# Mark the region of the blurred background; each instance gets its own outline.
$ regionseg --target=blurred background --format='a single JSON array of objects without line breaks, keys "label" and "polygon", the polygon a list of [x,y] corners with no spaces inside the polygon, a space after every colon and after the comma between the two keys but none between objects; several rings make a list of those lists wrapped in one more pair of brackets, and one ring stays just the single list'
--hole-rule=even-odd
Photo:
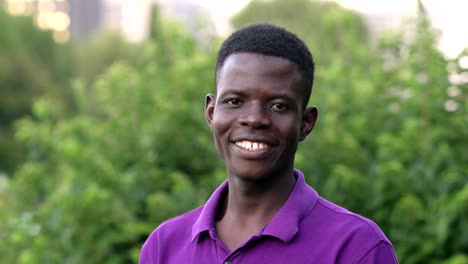
[{"label": "blurred background", "polygon": [[316,79],[310,103],[319,106],[320,118],[315,130],[301,146],[296,159],[296,167],[304,172],[308,181],[323,197],[374,220],[393,242],[400,263],[468,264],[468,50],[468,0],[435,1],[283,0],[204,1],[148,0],[0,0],[0,263],[137,263],[141,245],[153,229],[166,219],[200,206],[225,177],[225,167],[215,152],[210,132],[204,119],[204,96],[214,90],[214,68],[217,49],[230,32],[249,23],[271,22],[293,31],[308,44],[317,63]]}]

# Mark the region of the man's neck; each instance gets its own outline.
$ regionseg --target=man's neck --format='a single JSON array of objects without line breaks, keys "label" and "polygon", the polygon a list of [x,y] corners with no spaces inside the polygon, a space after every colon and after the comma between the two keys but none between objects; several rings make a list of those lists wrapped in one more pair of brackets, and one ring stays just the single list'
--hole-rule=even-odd
[{"label": "man's neck", "polygon": [[286,201],[294,187],[296,180],[292,171],[287,174],[274,177],[268,178],[268,182],[260,182],[244,181],[235,177],[229,177],[229,189],[223,203],[219,208],[218,218],[216,227],[218,234],[227,247],[231,250],[257,233],[267,225]]},{"label": "man's neck", "polygon": [[233,177],[229,178],[229,189],[226,201],[226,212],[236,215],[240,218],[244,217],[255,216],[259,217],[274,214],[279,210],[286,200],[294,187],[296,180],[292,171],[288,175],[284,175],[270,178],[267,180],[259,182],[251,181],[245,181],[241,179]]}]

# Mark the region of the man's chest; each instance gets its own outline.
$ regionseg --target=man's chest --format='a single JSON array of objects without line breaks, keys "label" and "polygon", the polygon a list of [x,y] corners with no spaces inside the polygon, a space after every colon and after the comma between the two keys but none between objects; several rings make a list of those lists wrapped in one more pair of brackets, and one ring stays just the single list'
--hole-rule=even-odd
[{"label": "man's chest", "polygon": [[208,239],[190,244],[171,255],[161,263],[208,264],[259,264],[263,263],[274,264],[282,264],[337,263],[337,255],[340,253],[334,253],[332,249],[328,249],[320,245],[296,245],[286,244],[282,241],[274,238],[261,238],[248,241],[235,250],[231,252],[218,240]]}]

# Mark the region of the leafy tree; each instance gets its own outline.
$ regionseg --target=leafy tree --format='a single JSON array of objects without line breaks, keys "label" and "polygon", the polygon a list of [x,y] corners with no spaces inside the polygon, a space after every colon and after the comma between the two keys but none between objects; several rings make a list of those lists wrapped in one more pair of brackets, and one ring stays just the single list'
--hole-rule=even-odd
[{"label": "leafy tree", "polygon": [[73,47],[76,54],[77,74],[78,78],[87,85],[90,85],[113,64],[119,62],[124,62],[132,66],[138,66],[140,59],[139,53],[141,44],[133,44],[128,42],[120,35],[116,32],[99,31],[84,41],[75,43]]},{"label": "leafy tree", "polygon": [[[341,63],[332,63],[328,69],[319,70],[316,88],[312,101],[317,102],[322,113],[318,126],[311,139],[302,146],[297,164],[310,176],[310,182],[326,197],[376,221],[390,238],[402,263],[439,263],[450,258],[455,262],[464,258],[462,254],[467,251],[467,205],[468,157],[466,153],[468,128],[463,124],[466,117],[466,95],[462,88],[449,82],[448,66],[455,63],[446,60],[435,47],[436,40],[423,7],[420,3],[418,17],[400,31],[386,35],[376,49],[372,59],[368,63],[354,62],[352,71]],[[453,97],[447,96],[447,90],[459,89],[460,94]],[[458,106],[449,108],[451,102]]]},{"label": "leafy tree", "polygon": [[73,67],[72,54],[68,46],[59,45],[54,42],[51,33],[38,30],[34,25],[31,17],[21,16],[13,17],[9,15],[0,7],[0,23],[2,27],[2,34],[0,34],[0,90],[2,95],[0,99],[0,172],[11,174],[19,163],[23,161],[25,157],[24,146],[17,141],[14,136],[14,123],[18,118],[30,115],[33,100],[42,95],[59,98],[65,102],[68,96],[67,83],[72,74]]},{"label": "leafy tree", "polygon": [[32,158],[20,168],[8,185],[0,202],[0,221],[7,223],[0,231],[7,238],[0,241],[0,254],[5,261],[12,263],[121,263],[136,262],[142,242],[155,226],[170,216],[189,210],[205,201],[210,190],[222,180],[223,176],[213,177],[221,164],[213,162],[215,155],[209,132],[204,120],[202,103],[205,94],[212,89],[213,81],[214,54],[200,50],[190,36],[172,24],[165,24],[159,36],[160,40],[172,41],[171,49],[164,52],[173,62],[168,66],[157,56],[162,46],[158,39],[148,43],[141,51],[143,57],[148,58],[144,67],[136,68],[122,62],[113,64],[94,84],[92,89],[85,89],[82,81],[74,84],[74,104],[78,106],[76,114],[66,119],[57,118],[62,110],[56,102],[44,99],[37,101],[34,107],[34,117],[38,120],[26,119],[20,122],[18,135],[29,147]]}]

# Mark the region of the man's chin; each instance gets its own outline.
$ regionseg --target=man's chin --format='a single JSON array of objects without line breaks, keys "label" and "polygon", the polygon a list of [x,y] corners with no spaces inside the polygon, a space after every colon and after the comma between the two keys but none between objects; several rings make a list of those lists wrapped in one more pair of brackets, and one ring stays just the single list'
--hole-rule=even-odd
[{"label": "man's chin", "polygon": [[238,179],[244,181],[252,182],[252,183],[265,181],[273,177],[276,172],[271,168],[263,168],[260,166],[255,166],[251,167],[243,166],[243,167],[236,169],[232,170],[229,174],[230,176]]}]

